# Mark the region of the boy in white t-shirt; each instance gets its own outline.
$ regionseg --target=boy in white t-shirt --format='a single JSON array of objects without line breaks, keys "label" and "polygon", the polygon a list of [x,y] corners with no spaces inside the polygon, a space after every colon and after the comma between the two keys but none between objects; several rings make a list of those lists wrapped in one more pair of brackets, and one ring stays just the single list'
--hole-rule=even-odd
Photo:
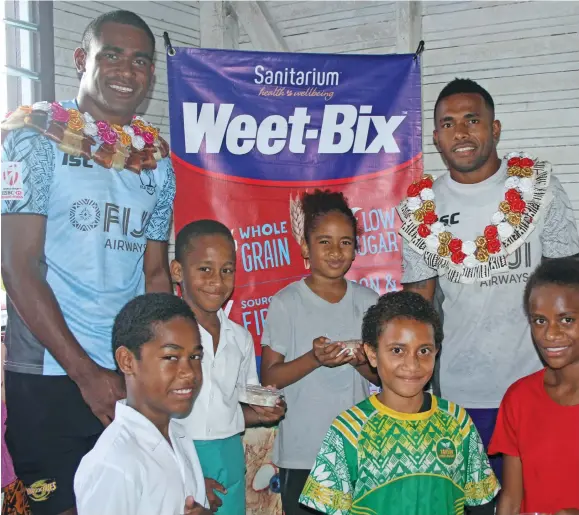
[{"label": "boy in white t-shirt", "polygon": [[137,297],[128,303],[116,317],[113,329],[113,349],[118,367],[125,377],[128,399],[117,402],[114,421],[105,429],[93,449],[83,458],[75,476],[74,487],[79,515],[121,514],[126,515],[209,515],[203,476],[196,452],[179,424],[172,419],[188,416],[202,383],[201,359],[203,354],[198,327],[194,316],[185,302],[173,295],[165,293],[152,293]]}]

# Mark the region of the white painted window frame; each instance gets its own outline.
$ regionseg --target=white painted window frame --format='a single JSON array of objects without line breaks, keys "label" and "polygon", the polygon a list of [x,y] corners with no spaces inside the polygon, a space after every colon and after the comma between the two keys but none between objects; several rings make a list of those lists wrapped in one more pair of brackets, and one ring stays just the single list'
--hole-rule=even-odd
[{"label": "white painted window frame", "polygon": [[35,0],[3,0],[0,4],[1,13],[0,29],[0,117],[20,105],[30,105],[40,100],[54,101],[54,66],[52,2]]}]

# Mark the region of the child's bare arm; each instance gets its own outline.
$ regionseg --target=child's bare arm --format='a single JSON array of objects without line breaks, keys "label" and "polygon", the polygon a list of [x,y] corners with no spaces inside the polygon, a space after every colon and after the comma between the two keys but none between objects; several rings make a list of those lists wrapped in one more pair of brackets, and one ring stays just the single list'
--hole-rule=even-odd
[{"label": "child's bare arm", "polygon": [[523,481],[522,464],[520,458],[515,456],[509,456],[505,455],[503,462],[503,474],[502,489],[499,498],[497,508],[497,515],[511,515],[519,512],[521,503],[523,496]]},{"label": "child's bare arm", "polygon": [[367,380],[376,386],[380,386],[381,382],[379,377],[376,371],[370,367],[371,366],[367,363],[360,365],[355,367],[358,372]]},{"label": "child's bare arm", "polygon": [[307,353],[292,361],[285,363],[285,356],[277,352],[266,346],[262,348],[261,365],[261,379],[263,384],[275,385],[279,390],[298,381],[319,367],[320,363],[316,359],[312,351]]},{"label": "child's bare arm", "polygon": [[298,381],[321,366],[333,368],[349,363],[353,360],[353,356],[345,351],[345,346],[341,343],[330,343],[329,338],[319,337],[312,342],[312,349],[303,355],[289,362],[285,363],[285,356],[265,346],[262,350],[261,375],[263,384],[275,385],[276,388],[281,389]]},{"label": "child's bare arm", "polygon": [[354,350],[354,358],[351,363],[362,376],[373,384],[379,386],[381,382],[376,370],[372,368],[368,362],[365,352],[362,346]]}]

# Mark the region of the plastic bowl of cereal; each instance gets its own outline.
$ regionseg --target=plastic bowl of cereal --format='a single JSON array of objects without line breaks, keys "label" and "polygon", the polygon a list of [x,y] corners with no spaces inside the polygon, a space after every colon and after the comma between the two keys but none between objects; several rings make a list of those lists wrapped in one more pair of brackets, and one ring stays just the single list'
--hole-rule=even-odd
[{"label": "plastic bowl of cereal", "polygon": [[363,343],[361,339],[352,339],[348,340],[343,340],[345,341],[336,340],[329,343],[339,343],[343,344],[346,348],[351,349],[355,349],[361,346],[362,346]]},{"label": "plastic bowl of cereal", "polygon": [[327,343],[332,344],[338,343],[344,345],[344,349],[341,351],[339,355],[346,352],[352,355],[355,349],[360,348],[364,342],[360,339],[351,339],[349,340],[333,340]]},{"label": "plastic bowl of cereal", "polygon": [[239,385],[238,383],[239,402],[252,405],[266,407],[272,407],[276,406],[277,400],[283,396],[281,391],[273,388],[269,388],[258,385]]}]

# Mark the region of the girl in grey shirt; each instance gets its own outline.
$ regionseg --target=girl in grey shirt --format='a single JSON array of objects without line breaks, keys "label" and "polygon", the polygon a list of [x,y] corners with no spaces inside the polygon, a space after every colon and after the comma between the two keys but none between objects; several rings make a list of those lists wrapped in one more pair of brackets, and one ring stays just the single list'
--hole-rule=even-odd
[{"label": "girl in grey shirt", "polygon": [[312,513],[299,506],[298,499],[327,430],[336,416],[368,396],[369,380],[376,384],[379,380],[368,364],[362,346],[350,352],[342,342],[353,339],[360,339],[363,315],[368,308],[376,302],[379,294],[368,288],[347,280],[345,276],[354,260],[357,240],[357,223],[342,193],[316,190],[313,194],[303,194],[301,201],[303,216],[302,256],[310,263],[311,275],[289,285],[276,294],[270,304],[264,330],[261,369],[262,383],[283,388],[287,404],[287,414],[280,424],[274,446],[274,462],[280,469],[281,492],[283,508],[286,515],[294,515]]}]

